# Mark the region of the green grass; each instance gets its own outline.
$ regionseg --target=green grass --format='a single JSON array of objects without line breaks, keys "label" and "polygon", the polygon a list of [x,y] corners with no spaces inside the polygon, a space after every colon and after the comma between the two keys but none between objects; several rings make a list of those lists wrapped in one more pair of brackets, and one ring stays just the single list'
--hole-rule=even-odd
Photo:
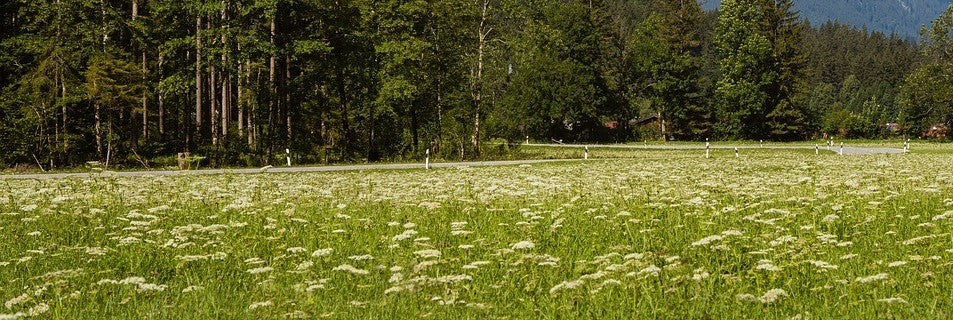
[{"label": "green grass", "polygon": [[936,153],[850,157],[804,152],[749,150],[736,159],[730,150],[717,150],[709,160],[696,151],[621,151],[623,158],[511,167],[329,173],[75,179],[43,181],[0,181],[0,303],[0,318],[17,314],[47,319],[204,319],[321,318],[370,319],[389,318],[480,319],[645,318],[786,319],[951,318],[953,307],[953,213],[953,155]]}]

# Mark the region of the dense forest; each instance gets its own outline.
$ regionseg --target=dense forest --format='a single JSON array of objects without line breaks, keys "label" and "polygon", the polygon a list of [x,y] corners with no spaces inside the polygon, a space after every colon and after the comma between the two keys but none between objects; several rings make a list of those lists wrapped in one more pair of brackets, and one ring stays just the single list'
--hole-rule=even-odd
[{"label": "dense forest", "polygon": [[0,3],[0,142],[5,148],[0,164],[62,168],[94,161],[133,167],[167,165],[182,151],[205,157],[212,166],[271,164],[289,148],[300,162],[370,161],[421,157],[427,150],[444,159],[483,158],[497,142],[539,141],[617,142],[648,139],[682,140],[731,139],[801,140],[832,135],[847,137],[918,136],[933,125],[953,123],[953,7],[922,32],[919,42],[834,22],[812,25],[801,17],[790,0],[725,0],[717,10],[706,12],[693,0],[134,0],[13,0]]}]

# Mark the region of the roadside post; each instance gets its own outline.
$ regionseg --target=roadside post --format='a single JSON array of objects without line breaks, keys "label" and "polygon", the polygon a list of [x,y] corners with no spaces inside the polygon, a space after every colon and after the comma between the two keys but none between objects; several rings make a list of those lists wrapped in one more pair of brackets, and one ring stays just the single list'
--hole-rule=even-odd
[{"label": "roadside post", "polygon": [[288,167],[291,167],[290,153],[290,149],[286,148],[286,162]]},{"label": "roadside post", "polygon": [[429,159],[430,155],[430,148],[426,149],[425,165],[425,169],[428,170],[430,169],[430,163]]},{"label": "roadside post", "polygon": [[819,155],[819,145],[817,144],[815,144],[815,151],[816,155]]},{"label": "roadside post", "polygon": [[737,147],[734,148],[734,149],[736,157],[737,158],[741,157],[740,156],[739,152],[739,148]]},{"label": "roadside post", "polygon": [[844,154],[844,144],[842,141],[840,145],[840,150],[839,152],[842,157]]},{"label": "roadside post", "polygon": [[589,156],[589,150],[588,146],[585,146],[584,155],[584,160],[588,160]]},{"label": "roadside post", "polygon": [[706,159],[710,159],[710,143],[708,138],[706,138]]}]

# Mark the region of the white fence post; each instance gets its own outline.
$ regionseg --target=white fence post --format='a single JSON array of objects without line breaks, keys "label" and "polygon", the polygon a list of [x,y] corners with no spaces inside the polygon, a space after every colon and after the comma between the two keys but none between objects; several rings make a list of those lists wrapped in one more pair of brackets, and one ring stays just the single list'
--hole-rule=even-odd
[{"label": "white fence post", "polygon": [[736,157],[737,158],[741,157],[740,156],[739,152],[739,148],[737,147],[734,148],[734,149]]},{"label": "white fence post", "polygon": [[840,152],[839,152],[842,157],[844,154],[844,144],[845,143],[841,142],[840,147]]},{"label": "white fence post", "polygon": [[589,150],[588,146],[585,146],[584,157],[585,160],[588,160],[589,156]]},{"label": "white fence post", "polygon": [[706,159],[709,159],[710,157],[710,143],[708,138],[706,138]]},{"label": "white fence post", "polygon": [[428,170],[430,169],[430,162],[429,160],[430,152],[429,148],[427,149],[426,150],[425,165],[425,169]]},{"label": "white fence post", "polygon": [[817,144],[815,144],[815,149],[816,155],[819,155],[819,145]]},{"label": "white fence post", "polygon": [[286,162],[288,167],[292,166],[291,165],[290,154],[290,149],[287,149],[286,147]]}]

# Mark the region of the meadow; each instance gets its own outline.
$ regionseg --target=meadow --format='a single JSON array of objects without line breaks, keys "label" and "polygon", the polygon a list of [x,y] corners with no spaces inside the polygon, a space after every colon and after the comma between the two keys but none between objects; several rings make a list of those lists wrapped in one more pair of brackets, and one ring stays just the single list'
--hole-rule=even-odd
[{"label": "meadow", "polygon": [[850,318],[947,319],[953,315],[953,154],[937,145],[911,154],[843,157],[810,151],[748,150],[738,159],[728,150],[715,151],[711,160],[694,151],[612,151],[623,159],[602,159],[598,153],[587,161],[486,168],[360,172],[0,181],[0,319],[378,319],[382,318],[537,319],[591,318],[812,319]]}]

